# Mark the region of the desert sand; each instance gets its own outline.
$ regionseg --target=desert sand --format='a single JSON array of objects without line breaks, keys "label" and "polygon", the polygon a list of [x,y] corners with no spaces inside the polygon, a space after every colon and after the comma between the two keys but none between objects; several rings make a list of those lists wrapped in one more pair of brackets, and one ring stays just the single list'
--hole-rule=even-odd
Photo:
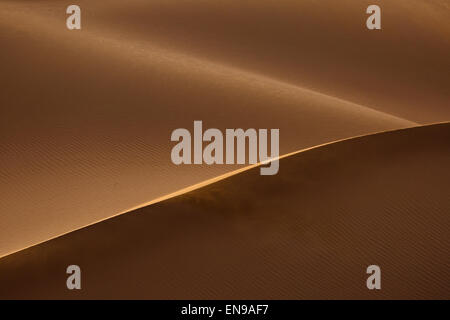
[{"label": "desert sand", "polygon": [[[450,123],[402,130],[343,141],[296,154],[282,159],[279,166],[284,169],[276,176],[260,176],[257,167],[191,192],[102,222],[0,259],[0,298],[58,298],[221,299],[336,299],[387,298],[391,299],[450,298],[449,213],[450,202],[447,185],[450,175],[447,165],[450,160]],[[82,269],[82,290],[69,291],[65,286],[65,267],[76,262]],[[372,264],[380,265],[382,272],[382,290],[369,291],[366,287],[366,267]]]},{"label": "desert sand", "polygon": [[[65,8],[73,2],[52,0],[20,1],[1,0],[0,5],[0,258],[3,269],[12,253],[27,254],[36,245],[55,238],[100,222],[108,224],[108,219],[144,207],[148,210],[162,201],[209,184],[213,185],[246,166],[175,166],[170,160],[170,134],[175,128],[190,128],[194,120],[201,120],[208,128],[280,128],[280,154],[285,155],[346,139],[449,121],[450,8],[447,1],[401,0],[375,2],[382,7],[382,30],[374,33],[365,28],[365,8],[374,1],[270,1],[188,1],[184,0],[76,1],[82,10],[82,30],[67,31]],[[437,200],[445,185],[428,187]],[[114,238],[102,239],[99,233],[99,244],[120,245]],[[127,289],[127,297],[141,296],[143,291]],[[188,297],[187,288],[178,288],[173,295]],[[207,296],[206,292],[191,287],[193,296]],[[407,211],[409,203],[407,199],[399,205],[399,210]],[[272,183],[285,190],[280,177]],[[235,211],[246,216],[246,205]],[[169,297],[168,286],[158,296]],[[349,210],[349,220],[360,212]],[[327,216],[332,213],[321,212],[320,202],[315,210]],[[15,280],[12,272],[8,283],[11,287]],[[171,235],[172,230],[168,227],[160,231]],[[55,296],[57,291],[50,291],[42,295]],[[100,291],[93,291],[91,296],[100,297]],[[177,239],[163,238],[175,245]],[[406,147],[416,148],[412,140]],[[426,291],[436,295],[445,291]],[[444,173],[448,168],[436,167]]]}]

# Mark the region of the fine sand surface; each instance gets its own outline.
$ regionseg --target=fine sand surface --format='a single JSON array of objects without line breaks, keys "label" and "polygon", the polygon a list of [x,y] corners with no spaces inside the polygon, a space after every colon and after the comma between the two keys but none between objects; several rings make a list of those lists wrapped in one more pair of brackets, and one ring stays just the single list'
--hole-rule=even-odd
[{"label": "fine sand surface", "polygon": [[[448,282],[448,215],[449,204],[443,202],[448,196],[448,166],[443,165],[448,149],[448,125],[440,124],[450,121],[450,4],[445,0],[285,0],[214,1],[204,0],[76,0],[82,11],[82,30],[68,31],[66,25],[68,0],[0,0],[0,297],[177,297],[448,297],[448,290],[439,282],[441,277]],[[192,132],[194,120],[202,120],[204,128],[280,129],[280,155],[285,155],[329,143],[336,143],[287,157],[281,161],[279,176],[261,177],[257,168],[222,181],[223,177],[246,167],[234,165],[174,165],[170,160],[172,130],[185,127]],[[387,261],[388,279],[401,279],[375,296],[364,290],[362,265]],[[91,290],[78,293],[61,292],[60,281],[66,277],[60,266],[77,262],[91,269],[82,277]],[[370,31],[365,27],[367,5],[376,3],[382,7],[382,30]],[[107,277],[117,278],[117,284],[107,284]],[[210,183],[208,187],[176,197]]]},{"label": "fine sand surface", "polygon": [[[284,154],[340,139],[417,125],[415,113],[403,119],[401,110],[380,110],[347,100],[347,95],[330,94],[316,85],[310,72],[292,62],[289,66],[280,66],[281,59],[273,59],[274,70],[249,64],[247,69],[233,60],[236,47],[229,45],[229,55],[219,57],[205,47],[201,54],[183,47],[176,36],[162,28],[141,26],[142,18],[128,17],[133,9],[138,15],[155,12],[141,1],[79,1],[82,9],[82,31],[68,31],[65,26],[65,8],[69,3],[62,1],[0,1],[0,60],[1,66],[0,171],[2,200],[0,204],[0,257],[107,218],[201,182],[235,170],[237,166],[174,166],[170,160],[170,133],[177,128],[192,128],[194,120],[202,120],[205,128],[280,128],[280,152]],[[407,83],[410,96],[418,90],[427,97],[436,78],[442,80],[442,68],[425,67],[432,76],[422,88],[422,83]],[[441,87],[435,85],[434,100],[428,100],[421,110],[434,114],[430,119],[446,120],[439,101],[442,96]],[[434,44],[442,48],[430,61],[437,64],[446,47],[437,35],[444,30],[430,26],[423,31]],[[189,3],[153,1],[154,5],[174,13],[183,8],[195,19],[199,11],[191,12]],[[292,52],[291,48],[272,41],[279,36],[267,34],[267,46],[279,47],[279,57]],[[355,54],[353,46],[361,30],[346,35],[354,40],[339,44],[340,50]],[[223,11],[220,6],[203,13],[211,16],[211,30],[217,27],[215,15]],[[349,55],[349,60],[337,56],[331,60],[345,69],[355,58]],[[392,79],[391,71],[374,76],[368,68],[364,78]],[[297,81],[274,71],[288,68],[303,80]],[[334,33],[321,33],[321,44],[339,40]],[[298,35],[297,41],[305,41],[305,50],[310,47],[309,39],[317,33],[312,29],[310,37]],[[261,45],[261,39],[249,36],[243,39],[256,48]],[[334,69],[333,74],[341,74],[343,78],[332,83],[343,83],[352,74]],[[234,24],[224,24],[224,29],[231,28],[221,38],[225,39],[235,33]],[[276,21],[284,28],[301,28],[288,23],[294,18]],[[404,55],[394,55],[388,59],[401,65]],[[388,95],[379,99],[379,106],[384,106]],[[249,6],[242,11],[254,19]],[[210,36],[198,34],[192,43],[203,37],[207,40]],[[319,71],[318,76],[326,82],[330,79]],[[191,7],[196,9],[203,3],[208,8],[206,2],[198,2]],[[412,109],[419,100],[411,96]],[[235,12],[235,3],[230,1],[230,11]],[[254,8],[267,7],[262,4],[253,3]],[[374,86],[364,92],[382,90]],[[256,55],[255,60],[271,61]],[[178,19],[166,17],[174,25]],[[368,49],[360,51],[362,60]],[[321,51],[330,53],[330,48],[323,47]],[[161,30],[161,38],[155,35],[156,30]],[[367,70],[356,64],[353,69]],[[421,75],[413,77],[407,79],[424,79]],[[362,78],[354,78],[357,83],[364,82]],[[399,51],[405,43],[397,43]],[[264,21],[263,12],[257,15]],[[267,52],[263,47],[256,52]],[[311,85],[302,85],[311,79]],[[224,46],[219,52],[226,53]]]},{"label": "fine sand surface", "polygon": [[[279,174],[275,176],[260,176],[257,167],[192,192],[107,220],[0,259],[0,298],[168,298],[191,299],[195,298],[248,299],[283,298],[287,299],[310,298],[450,298],[450,223],[448,190],[450,153],[450,123],[399,130],[346,140],[292,155],[281,160]],[[68,291],[65,286],[65,267],[75,263],[82,268],[82,291]],[[366,287],[366,267],[373,264],[380,265],[382,274],[382,291],[369,291]]]}]

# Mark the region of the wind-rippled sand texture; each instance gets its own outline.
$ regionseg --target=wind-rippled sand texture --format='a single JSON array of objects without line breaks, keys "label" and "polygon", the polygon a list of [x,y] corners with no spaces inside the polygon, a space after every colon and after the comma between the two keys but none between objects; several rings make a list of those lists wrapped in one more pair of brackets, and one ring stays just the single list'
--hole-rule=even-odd
[{"label": "wind-rippled sand texture", "polygon": [[[296,154],[281,160],[282,171],[276,176],[260,176],[257,167],[197,190],[102,222],[0,259],[0,298],[61,298],[246,299],[352,298],[361,299],[371,298],[408,299],[450,298],[450,236],[448,232],[450,224],[448,188],[450,152],[450,123],[389,132],[343,141]],[[75,261],[82,269],[82,291],[66,290],[64,269]],[[382,289],[371,291],[366,288],[366,267],[373,264],[381,266]]]},{"label": "wind-rippled sand texture", "polygon": [[[227,165],[208,165],[176,166],[170,160],[170,133],[178,127],[192,130],[193,120],[202,120],[205,128],[280,128],[280,154],[287,154],[338,140],[450,120],[449,100],[450,10],[448,1],[434,0],[358,1],[348,0],[228,1],[184,0],[76,1],[82,11],[82,30],[68,31],[65,24],[66,8],[73,2],[50,0],[0,0],[0,258],[109,218],[192,189],[243,167]],[[369,4],[379,4],[382,9],[382,31],[370,31],[365,27],[366,9]],[[429,185],[430,193],[443,191]]]}]

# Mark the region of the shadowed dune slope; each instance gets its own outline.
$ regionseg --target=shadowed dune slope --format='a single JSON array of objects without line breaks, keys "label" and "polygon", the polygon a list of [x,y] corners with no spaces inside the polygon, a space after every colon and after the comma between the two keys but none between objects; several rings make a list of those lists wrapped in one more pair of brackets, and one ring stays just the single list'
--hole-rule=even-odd
[{"label": "shadowed dune slope", "polygon": [[[450,298],[450,235],[450,200],[448,195],[450,176],[450,124],[439,124],[389,132],[347,140],[310,150],[282,159],[279,174],[275,176],[259,176],[258,167],[189,193],[102,222],[0,259],[0,298],[303,298]],[[65,269],[70,263],[82,267],[82,291],[65,290]],[[382,272],[382,291],[369,291],[366,287],[366,267],[373,264],[380,265]]]},{"label": "shadowed dune slope", "polygon": [[280,153],[284,154],[340,139],[412,126],[416,123],[359,104],[336,98],[289,83],[263,73],[234,66],[221,59],[208,59],[189,51],[165,46],[148,35],[133,31],[120,23],[107,17],[120,5],[138,9],[130,3],[114,1],[81,1],[84,23],[81,31],[68,31],[65,26],[65,8],[69,3],[62,1],[0,1],[0,69],[0,183],[0,257],[107,218],[133,207],[236,169],[232,166],[176,166],[170,161],[171,133],[175,128],[192,128],[193,120],[202,120],[205,128],[280,128]]},{"label": "shadowed dune slope", "polygon": [[[210,1],[206,0],[178,0],[156,1],[134,0],[125,7],[112,5],[107,10],[93,8],[89,25],[93,27],[112,26],[113,30],[137,39],[147,38],[164,45],[202,57],[266,75],[364,105],[420,123],[445,121],[450,119],[448,83],[450,83],[450,3],[446,0],[343,0],[339,1],[331,0],[247,0]],[[372,4],[380,5],[382,13],[382,31],[369,31],[366,27],[366,8]]]},{"label": "shadowed dune slope", "polygon": [[[246,0],[211,1],[207,0],[129,0],[125,3],[119,0],[98,1],[78,0],[83,12],[83,30],[79,33],[96,32],[103,37],[107,35],[137,43],[157,44],[177,52],[184,52],[204,60],[214,61],[243,70],[247,70],[355,102],[423,124],[448,120],[450,116],[448,105],[450,94],[448,90],[450,60],[450,3],[446,0],[321,0]],[[45,17],[45,23],[55,19],[54,30],[63,28],[64,9],[71,1],[42,0],[38,1],[4,1],[4,10],[28,12]],[[366,8],[372,4],[380,5],[382,12],[382,31],[371,31],[366,28]]]}]

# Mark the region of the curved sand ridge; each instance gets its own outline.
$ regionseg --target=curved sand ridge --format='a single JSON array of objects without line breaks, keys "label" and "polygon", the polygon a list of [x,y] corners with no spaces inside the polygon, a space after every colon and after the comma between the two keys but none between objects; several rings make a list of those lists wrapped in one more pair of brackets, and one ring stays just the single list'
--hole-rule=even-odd
[{"label": "curved sand ridge", "polygon": [[[388,132],[343,141],[293,155],[281,160],[282,171],[276,176],[260,176],[257,167],[197,190],[82,229],[4,258],[0,260],[0,298],[220,298],[224,299],[311,298],[449,298],[450,266],[450,239],[448,232],[450,225],[448,190],[450,150],[450,124],[446,123]],[[65,289],[65,267],[74,262],[82,267],[84,290],[75,292]],[[368,291],[365,286],[365,268],[372,264],[380,265],[382,272],[382,291]]]},{"label": "curved sand ridge", "polygon": [[[447,0],[379,0],[373,1],[295,0],[277,1],[269,0],[229,1],[183,0],[129,0],[125,6],[121,0],[97,1],[81,0],[77,2],[83,10],[83,32],[96,32],[104,37],[106,34],[135,43],[145,43],[158,44],[177,52],[184,52],[204,60],[216,61],[243,70],[247,70],[364,105],[423,124],[448,120],[450,116],[448,84],[450,79],[447,69],[450,52],[450,8]],[[22,14],[27,10],[34,15],[39,14],[45,18],[44,24],[51,19],[57,20],[53,29],[61,31],[64,8],[60,2],[50,0],[37,2],[5,1],[4,11],[15,9]],[[365,28],[366,8],[371,4],[378,4],[382,10],[382,31],[370,31]]]},{"label": "curved sand ridge", "polygon": [[344,138],[412,126],[416,123],[353,103],[309,90],[270,77],[165,48],[158,44],[128,37],[128,33],[122,33],[96,26],[74,33],[60,27],[61,19],[53,15],[60,5],[50,1],[42,1],[33,9],[29,3],[5,1],[0,4],[0,35],[3,46],[0,54],[2,69],[0,105],[2,114],[0,121],[1,135],[0,175],[2,200],[0,204],[0,257],[112,216],[130,208],[237,169],[237,166],[175,166],[170,161],[170,132],[181,127],[190,129],[194,120],[203,120],[205,127],[228,128],[280,128],[280,150],[283,154]]}]

